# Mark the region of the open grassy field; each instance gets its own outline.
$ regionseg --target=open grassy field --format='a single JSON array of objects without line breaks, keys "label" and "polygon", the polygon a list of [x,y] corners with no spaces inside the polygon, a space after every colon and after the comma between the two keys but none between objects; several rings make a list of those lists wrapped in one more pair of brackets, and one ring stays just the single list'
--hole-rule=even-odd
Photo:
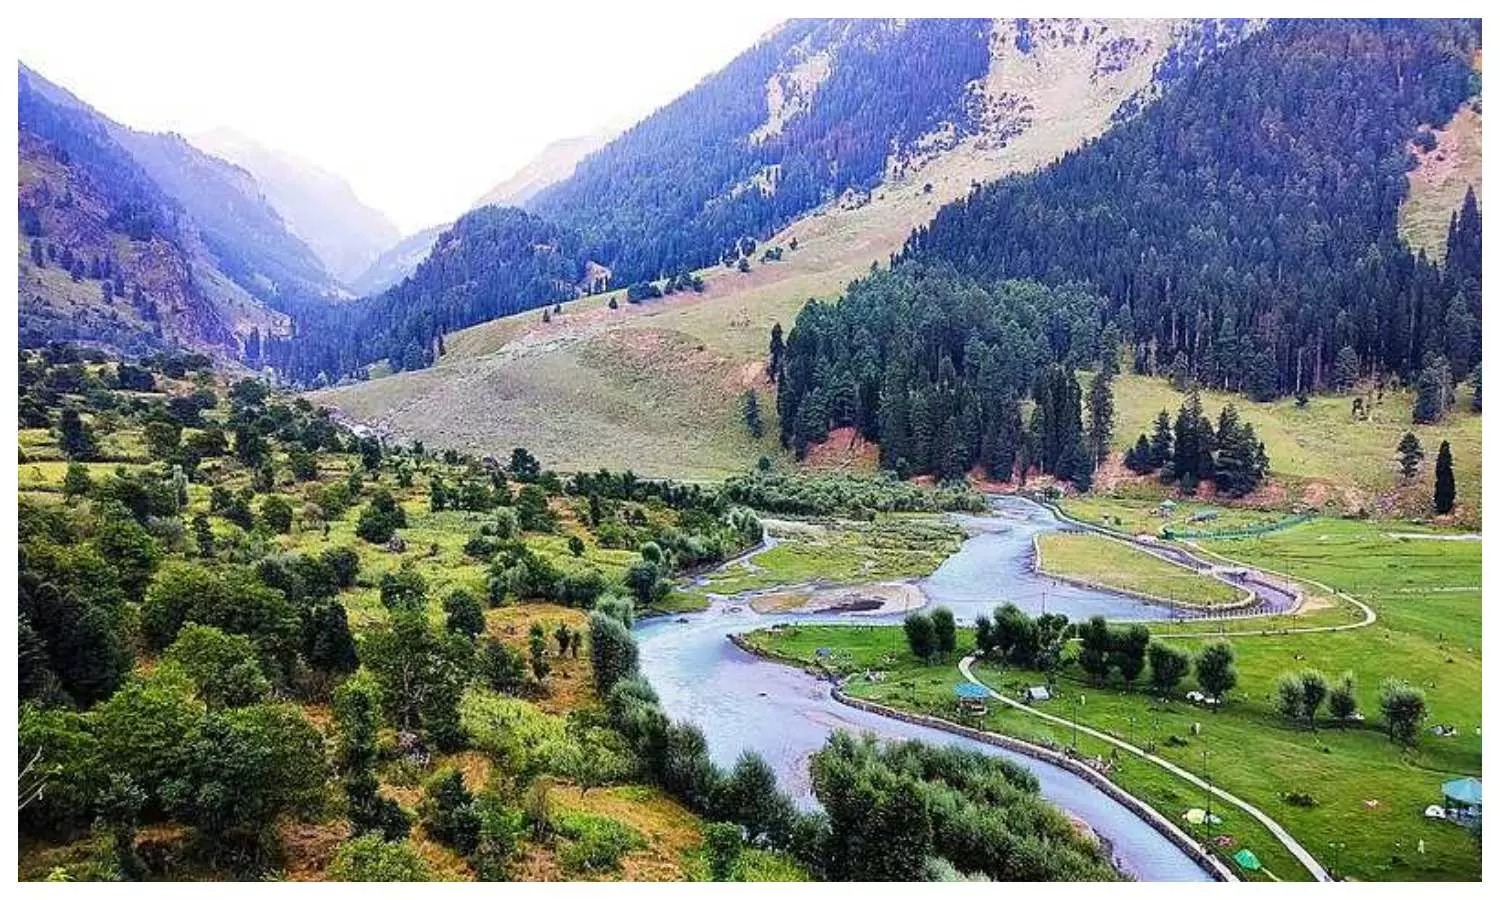
[{"label": "open grassy field", "polygon": [[1148,554],[1121,541],[1090,533],[1053,532],[1040,535],[1036,538],[1038,570],[1046,574],[1089,583],[1186,606],[1213,607],[1230,605],[1246,599],[1245,593],[1223,582]]},{"label": "open grassy field", "polygon": [[[1214,783],[1265,810],[1341,876],[1360,879],[1438,880],[1479,878],[1481,853],[1472,835],[1455,825],[1423,819],[1425,805],[1441,802],[1439,784],[1451,777],[1482,774],[1480,686],[1480,544],[1392,537],[1379,523],[1323,519],[1278,534],[1218,544],[1214,548],[1244,562],[1318,581],[1372,605],[1380,617],[1371,628],[1312,634],[1230,633],[1240,682],[1218,713],[1115,684],[1098,688],[1066,673],[1047,709],[1145,746],[1195,772],[1211,773]],[[952,688],[961,676],[951,662],[928,667],[911,658],[895,629],[802,625],[752,636],[762,647],[802,663],[832,667],[840,674],[884,671],[879,682],[857,677],[847,685],[852,694],[955,718]],[[1332,679],[1352,672],[1365,723],[1341,727],[1325,721],[1315,730],[1283,719],[1274,708],[1274,685],[1282,673],[1316,667]],[[1410,750],[1391,743],[1380,728],[1378,698],[1381,681],[1395,675],[1425,690],[1429,713],[1426,724],[1457,727],[1455,737],[1438,737],[1425,727]],[[1201,794],[1163,771],[1128,759],[1114,774],[1121,784],[1173,818],[1204,802]],[[1279,878],[1303,877],[1295,861],[1252,821],[1230,809],[1221,828],[1240,846],[1249,844]],[[985,715],[982,727],[1062,747],[1072,742],[1071,731],[998,706]],[[1040,673],[981,665],[975,673],[1000,692],[1040,682]],[[1169,638],[1194,652],[1205,642],[1199,637]],[[1078,751],[1087,756],[1106,752],[1083,738]],[[817,646],[836,650],[831,662],[814,656]],[[1314,806],[1288,800],[1291,794],[1310,794]],[[1152,630],[1184,632],[1182,626]]]},{"label": "open grassy field", "polygon": [[[1290,397],[1268,403],[1256,403],[1243,396],[1214,391],[1201,392],[1205,413],[1215,419],[1223,405],[1232,403],[1265,443],[1272,473],[1271,483],[1247,499],[1243,505],[1285,510],[1305,506],[1334,513],[1365,514],[1387,517],[1424,517],[1431,514],[1432,464],[1441,441],[1449,440],[1453,452],[1458,505],[1453,520],[1464,527],[1477,528],[1481,518],[1482,416],[1470,410],[1470,387],[1461,384],[1456,405],[1444,421],[1431,425],[1412,425],[1413,391],[1388,387],[1378,399],[1370,386],[1359,393],[1374,404],[1369,421],[1355,421],[1350,412],[1353,396],[1313,396],[1303,409]],[[1122,374],[1116,381],[1115,398],[1117,413],[1114,447],[1121,452],[1150,430],[1157,413],[1164,408],[1174,416],[1184,397],[1164,379]],[[1411,483],[1402,482],[1394,448],[1408,429],[1418,437],[1427,456]],[[1167,495],[1167,490],[1147,481],[1125,493],[1138,499]],[[1108,494],[1113,484],[1103,478],[1095,492]]]},{"label": "open grassy field", "polygon": [[1076,519],[1116,530],[1124,534],[1160,536],[1164,530],[1229,531],[1237,529],[1268,526],[1292,518],[1280,511],[1249,508],[1228,508],[1208,503],[1174,500],[1174,506],[1164,509],[1162,505],[1162,491],[1158,485],[1147,482],[1120,484],[1108,495],[1091,494],[1066,497],[1061,504],[1065,512]]},{"label": "open grassy field", "polygon": [[684,590],[695,595],[717,594],[726,595],[781,586],[810,585],[845,585],[928,575],[962,543],[962,531],[937,515],[882,515],[872,522],[837,520],[813,522],[771,520],[765,523],[776,546],[709,574]]}]

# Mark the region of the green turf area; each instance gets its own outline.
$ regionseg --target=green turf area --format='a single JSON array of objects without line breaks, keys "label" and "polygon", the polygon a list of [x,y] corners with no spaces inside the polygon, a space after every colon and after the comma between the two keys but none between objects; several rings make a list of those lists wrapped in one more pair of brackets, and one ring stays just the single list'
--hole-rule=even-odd
[{"label": "green turf area", "polygon": [[793,585],[845,585],[928,575],[961,545],[963,532],[940,516],[915,514],[882,515],[871,521],[831,520],[812,522],[768,520],[765,525],[777,545],[712,572],[686,590],[690,594],[731,595],[754,590]]},{"label": "green turf area", "polygon": [[[852,676],[843,687],[850,695],[951,720],[1061,750],[1072,748],[1083,758],[1109,757],[1111,747],[1086,735],[1073,736],[1073,732],[991,702],[982,718],[958,712],[953,688],[963,680],[953,660],[926,666],[910,656],[898,628],[886,626],[823,625],[819,626],[790,626],[752,633],[745,639],[765,652],[831,674]],[[1186,809],[1205,805],[1201,791],[1152,764],[1126,757],[1115,762],[1110,776],[1123,787],[1175,819],[1188,831],[1195,830],[1177,817]],[[1236,809],[1222,810],[1215,804],[1215,811],[1225,820],[1215,828],[1215,834],[1228,834],[1236,840],[1229,852],[1249,844],[1276,876],[1289,880],[1306,880],[1309,876],[1258,822]],[[964,633],[959,647],[972,647],[971,636]],[[831,649],[831,656],[817,656],[818,649]],[[865,672],[879,672],[874,681],[865,678]],[[1060,705],[1050,710],[1063,715]],[[1097,725],[1086,715],[1082,721]]]},{"label": "green turf area", "polygon": [[1068,497],[1060,505],[1066,514],[1076,519],[1131,535],[1161,535],[1164,530],[1223,531],[1270,526],[1291,518],[1283,511],[1224,507],[1174,499],[1171,506],[1163,507],[1163,491],[1157,485],[1127,485],[1110,494],[1091,494]]},{"label": "green turf area", "polygon": [[1090,533],[1052,532],[1036,537],[1038,569],[1045,574],[1088,583],[1185,606],[1218,607],[1240,603],[1247,599],[1246,593],[1214,578],[1166,561],[1115,539]]},{"label": "green turf area", "polygon": [[[1156,753],[1200,773],[1205,749],[1214,783],[1267,811],[1328,867],[1338,858],[1339,874],[1363,880],[1473,880],[1480,876],[1480,853],[1474,838],[1462,828],[1421,816],[1426,805],[1441,802],[1439,787],[1449,777],[1482,774],[1480,683],[1480,547],[1479,543],[1389,538],[1382,524],[1325,519],[1274,535],[1215,546],[1242,561],[1323,583],[1372,605],[1380,617],[1374,626],[1336,633],[1231,635],[1240,681],[1222,712],[1208,712],[1179,699],[1164,702],[1145,691],[1086,685],[1070,667],[1057,686],[1063,698],[1044,705],[1057,716],[1078,713],[1080,721],[1138,744],[1154,743]],[[952,687],[961,676],[953,664],[922,666],[910,657],[898,629],[820,625],[753,634],[752,641],[780,655],[854,676],[847,689],[855,695],[956,718]],[[1365,724],[1340,727],[1325,721],[1314,731],[1280,717],[1274,706],[1275,683],[1283,673],[1315,667],[1332,679],[1352,671]],[[1414,748],[1405,750],[1389,741],[1379,724],[1379,683],[1395,675],[1425,689],[1429,715]],[[1142,774],[1143,763],[1127,760],[1116,776],[1122,785],[1174,818],[1203,800],[1189,785],[1157,768]],[[1231,809],[1222,828],[1240,845],[1249,844],[1278,878],[1301,877],[1297,863],[1249,818]],[[992,704],[982,727],[1030,739],[1068,745],[1071,731]],[[1038,673],[981,666],[975,672],[996,690],[1010,691],[1042,680]],[[1455,726],[1458,737],[1438,737],[1427,728],[1439,724]],[[1295,792],[1310,795],[1317,805],[1306,807],[1286,799]],[[1078,749],[1087,756],[1104,752],[1083,738]],[[1181,646],[1195,652],[1205,641],[1182,637]],[[886,673],[874,683],[864,678],[866,669]],[[822,661],[813,651],[831,647],[833,657]]]},{"label": "green turf area", "polygon": [[[1251,424],[1267,447],[1273,483],[1250,499],[1268,509],[1289,510],[1304,506],[1337,514],[1362,512],[1388,518],[1431,515],[1433,466],[1439,444],[1445,439],[1452,445],[1458,501],[1456,522],[1465,527],[1478,527],[1481,517],[1482,417],[1470,409],[1471,390],[1467,384],[1458,386],[1455,407],[1442,422],[1431,425],[1412,425],[1413,391],[1388,386],[1381,396],[1368,384],[1347,395],[1313,395],[1303,408],[1291,396],[1269,403],[1254,403],[1244,396],[1206,390],[1201,393],[1205,413],[1214,419],[1224,404],[1234,403],[1242,420]],[[1164,379],[1122,374],[1115,382],[1116,425],[1114,447],[1121,452],[1150,430],[1160,409],[1174,416],[1185,396]],[[1410,483],[1401,480],[1394,448],[1408,429],[1418,437],[1427,457]],[[1350,411],[1356,395],[1373,404],[1370,419],[1355,421]],[[1146,490],[1135,489],[1136,499],[1167,496],[1167,489],[1151,481]],[[1085,390],[1091,375],[1079,373]]]}]

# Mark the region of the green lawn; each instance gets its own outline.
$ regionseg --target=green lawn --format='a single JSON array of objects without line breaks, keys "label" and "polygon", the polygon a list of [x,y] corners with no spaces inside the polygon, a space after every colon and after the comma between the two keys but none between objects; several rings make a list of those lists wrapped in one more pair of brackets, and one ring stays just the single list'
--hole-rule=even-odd
[{"label": "green lawn", "polygon": [[1038,568],[1045,574],[1087,582],[1180,605],[1204,607],[1225,606],[1245,601],[1246,593],[1219,580],[1161,559],[1118,540],[1091,533],[1053,532],[1037,536]]},{"label": "green lawn", "polygon": [[688,594],[732,594],[773,587],[805,584],[838,585],[864,583],[929,575],[962,541],[962,531],[939,516],[915,514],[881,515],[874,521],[769,522],[768,529],[779,544],[748,559],[709,574],[702,583],[685,588]]},{"label": "green lawn", "polygon": [[1206,531],[1225,531],[1270,525],[1288,518],[1284,511],[1221,507],[1202,503],[1178,501],[1168,510],[1160,505],[1166,493],[1154,484],[1123,489],[1114,494],[1072,496],[1064,499],[1060,505],[1067,514],[1077,519],[1131,535],[1160,535],[1164,529]]},{"label": "green lawn", "polygon": [[[1372,386],[1364,385],[1348,395],[1317,395],[1302,409],[1291,396],[1269,403],[1256,403],[1241,395],[1205,390],[1202,399],[1206,414],[1214,421],[1223,405],[1235,404],[1242,420],[1251,423],[1266,446],[1276,487],[1257,499],[1269,508],[1291,509],[1303,504],[1334,513],[1364,512],[1385,517],[1430,516],[1434,462],[1440,442],[1451,441],[1458,498],[1457,522],[1466,527],[1478,527],[1481,517],[1482,416],[1470,409],[1471,390],[1466,384],[1458,386],[1456,406],[1442,422],[1431,425],[1412,425],[1413,391],[1391,387],[1378,397]],[[1173,416],[1185,397],[1164,379],[1124,374],[1115,381],[1116,424],[1114,432],[1114,449],[1122,451],[1134,444],[1139,434],[1150,432],[1155,415],[1164,408]],[[1394,449],[1407,429],[1415,433],[1427,455],[1416,477],[1408,484],[1399,477]],[[1373,405],[1369,420],[1355,421],[1350,413],[1354,396],[1364,397]],[[1092,375],[1079,373],[1085,390]],[[1154,493],[1164,495],[1165,489],[1153,485]]]},{"label": "green lawn", "polygon": [[[1471,880],[1480,877],[1480,848],[1465,830],[1421,817],[1426,804],[1440,801],[1439,785],[1450,777],[1482,774],[1480,682],[1480,547],[1478,543],[1391,539],[1380,523],[1325,519],[1274,535],[1214,546],[1240,560],[1321,582],[1371,604],[1381,618],[1371,628],[1316,634],[1231,633],[1240,683],[1218,713],[1117,685],[1094,687],[1065,674],[1049,710],[1143,745],[1193,771],[1202,771],[1205,757],[1215,783],[1265,810],[1328,866],[1334,866],[1334,842],[1345,846],[1337,855],[1341,875],[1362,880]],[[923,667],[908,655],[898,629],[863,626],[790,627],[752,636],[756,643],[786,657],[854,676],[847,689],[859,696],[942,715],[956,716],[951,686],[961,677],[952,663]],[[1274,683],[1285,672],[1317,667],[1332,679],[1353,672],[1365,725],[1341,728],[1323,721],[1315,731],[1283,719],[1273,708]],[[1426,690],[1430,724],[1454,725],[1460,736],[1442,739],[1423,729],[1415,747],[1406,751],[1389,741],[1379,726],[1379,684],[1388,676],[1399,676]],[[1203,801],[1193,788],[1159,769],[1127,760],[1116,776],[1121,784],[1173,818]],[[1241,845],[1249,844],[1279,878],[1304,877],[1294,860],[1248,817],[1230,811],[1222,828]],[[1070,730],[998,707],[985,716],[983,727],[1035,741],[1070,744]],[[1042,679],[1038,673],[981,666],[975,672],[998,691],[1013,690]],[[1287,801],[1289,792],[1308,793],[1317,803],[1309,808]],[[833,658],[821,662],[813,653],[820,646],[834,649]],[[1088,756],[1104,752],[1083,739],[1078,750]],[[1205,641],[1180,637],[1183,647],[1195,652]],[[884,680],[867,681],[865,670],[884,670]],[[1154,627],[1158,634],[1186,628]]]}]

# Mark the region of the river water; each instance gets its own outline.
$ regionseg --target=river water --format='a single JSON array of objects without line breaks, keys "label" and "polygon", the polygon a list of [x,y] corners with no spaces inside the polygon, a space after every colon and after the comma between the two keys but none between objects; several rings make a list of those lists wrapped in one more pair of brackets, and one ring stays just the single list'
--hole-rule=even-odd
[{"label": "river water", "polygon": [[[918,738],[936,744],[956,744],[1017,760],[1036,774],[1044,797],[1082,819],[1111,844],[1121,866],[1134,877],[1152,881],[1202,881],[1210,878],[1193,860],[1123,806],[1071,772],[992,745],[850,708],[831,699],[831,685],[794,667],[764,661],[735,647],[726,637],[778,623],[848,621],[890,625],[897,617],[842,614],[757,614],[744,602],[718,600],[706,611],[678,618],[658,617],[637,625],[642,670],[656,689],[667,714],[701,726],[717,762],[728,767],[743,750],[756,750],[776,771],[781,784],[804,807],[813,805],[806,762],[834,729],[873,733],[884,739]],[[1117,620],[1167,618],[1167,610],[1121,596],[1067,585],[1035,575],[1028,566],[1034,534],[1062,527],[1049,510],[1023,500],[1006,498],[993,501],[991,516],[954,516],[969,535],[960,549],[919,585],[931,602],[948,605],[962,621],[1007,600],[1030,612],[1061,612],[1076,620],[1098,613]],[[902,640],[900,629],[891,629],[892,641]]]}]

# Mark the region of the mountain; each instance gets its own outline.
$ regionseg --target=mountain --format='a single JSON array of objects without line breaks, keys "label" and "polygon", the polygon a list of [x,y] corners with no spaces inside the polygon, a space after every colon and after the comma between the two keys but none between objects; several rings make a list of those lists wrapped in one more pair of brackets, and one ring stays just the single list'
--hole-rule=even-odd
[{"label": "mountain", "polygon": [[[961,477],[979,463],[997,480],[1010,481],[1017,458],[1085,486],[1110,439],[1084,448],[1076,382],[1069,413],[1073,431],[1049,449],[1038,433],[1060,415],[1037,376],[1051,363],[1067,385],[1073,367],[1098,369],[1123,346],[1134,349],[1134,373],[1247,394],[1254,401],[1347,388],[1362,375],[1415,383],[1424,369],[1441,368],[1441,399],[1479,358],[1480,214],[1471,193],[1449,226],[1445,267],[1404,246],[1396,229],[1416,140],[1433,124],[1450,120],[1478,89],[1469,61],[1479,42],[1478,23],[1454,21],[1355,22],[1278,20],[1166,88],[1155,103],[1042,172],[980,185],[913,235],[892,269],[854,284],[837,304],[808,304],[788,336],[776,375],[783,444],[802,452],[846,425],[881,445],[883,463],[901,472]],[[1037,403],[1029,442],[1020,436],[1019,402],[1029,396]],[[1177,473],[1188,488],[1207,473],[1192,462]],[[1031,299],[1046,286],[1083,297]]]},{"label": "mountain", "polygon": [[364,270],[348,282],[348,287],[357,295],[362,297],[377,294],[398,283],[412,273],[428,255],[437,239],[443,232],[452,227],[452,222],[433,226],[399,239],[396,243],[381,251]]},{"label": "mountain", "polygon": [[[998,20],[961,26],[961,33],[978,30],[985,54],[980,76],[964,86],[966,122],[964,134],[936,137],[888,156],[868,189],[822,190],[827,197],[775,231],[756,231],[750,255],[735,248],[745,267],[721,265],[719,244],[698,273],[704,289],[633,304],[622,291],[575,300],[548,321],[532,312],[448,333],[445,354],[429,372],[405,372],[320,393],[318,399],[401,437],[501,453],[520,443],[566,469],[631,468],[638,472],[723,477],[777,452],[774,440],[750,440],[741,421],[745,391],[759,391],[767,430],[774,431],[765,372],[766,347],[773,324],[788,326],[808,297],[830,298],[899,251],[911,232],[980,182],[1036,171],[1153,105],[1167,86],[1189,76],[1201,61],[1255,32],[1260,23],[1216,20]],[[606,218],[614,214],[609,197],[640,194],[637,212],[656,240],[682,236],[679,251],[692,249],[679,222],[726,206],[693,186],[693,171],[712,165],[715,153],[736,153],[811,114],[820,124],[805,135],[830,160],[864,113],[817,101],[824,88],[860,80],[858,69],[904,25],[865,21],[844,26],[850,35],[886,35],[875,43],[843,51],[830,42],[828,68],[789,49],[781,63],[757,56],[789,28],[842,33],[832,23],[790,24],[704,83],[727,94],[733,81],[751,106],[733,127],[719,121],[739,104],[713,97],[676,100],[585,160],[573,177],[540,194],[530,205],[539,214],[553,192],[565,192]],[[869,80],[892,98],[924,96],[925,65],[872,61]],[[617,223],[588,224],[586,213],[562,212],[582,234],[617,229]],[[589,243],[591,261],[611,263],[609,246]],[[587,174],[607,158],[613,172]],[[919,84],[899,88],[896,71]],[[579,187],[585,177],[598,188],[594,194]],[[956,108],[933,99],[928,108]],[[636,281],[619,272],[614,284]],[[856,69],[835,79],[838,66]]]},{"label": "mountain", "polygon": [[289,230],[309,246],[332,276],[347,284],[366,270],[382,252],[401,238],[398,230],[385,215],[361,202],[347,183],[335,175],[294,156],[267,148],[231,129],[218,129],[190,137],[192,144],[249,172]]},{"label": "mountain", "polygon": [[508,178],[490,189],[474,203],[474,208],[489,205],[526,207],[529,201],[540,191],[572,175],[580,161],[613,139],[617,131],[602,130],[592,134],[561,139],[548,145],[531,160]]},{"label": "mountain", "polygon": [[1064,20],[864,20],[793,20],[578,165],[573,176],[539,193],[531,209],[579,230],[621,284],[736,259],[746,239],[759,240],[811,210],[832,201],[863,204],[875,188],[979,136],[1002,145],[1036,124],[1027,83],[994,82],[992,74],[1012,74],[996,63],[1039,55],[1055,44],[1085,48],[1089,76],[1096,81],[1134,67],[1143,56],[1189,70],[1198,48],[1232,40],[1251,27],[1246,23],[1181,23],[1185,27]]},{"label": "mountain", "polygon": [[[617,132],[608,128],[589,135],[561,139],[548,145],[536,156],[505,180],[493,187],[474,203],[472,210],[490,205],[524,207],[542,189],[572,174],[580,160],[609,141]],[[433,226],[402,238],[393,244],[387,243],[374,259],[347,284],[357,295],[366,296],[382,292],[410,275],[427,256],[438,238],[452,223]]]},{"label": "mountain", "polygon": [[577,296],[591,271],[578,234],[514,207],[485,206],[464,215],[439,236],[427,258],[402,282],[378,295],[305,312],[298,320],[295,336],[266,342],[266,361],[299,380],[308,383],[359,373],[368,364],[383,360],[396,370],[426,368],[442,353],[445,332]]},{"label": "mountain", "polygon": [[[1280,21],[1202,67],[1142,114],[1036,176],[981,186],[911,238],[904,257],[951,262],[962,272],[993,280],[1020,278],[1087,283],[1110,300],[1108,314],[1120,320],[1142,371],[1164,369],[1182,353],[1204,383],[1249,391],[1260,399],[1330,386],[1335,355],[1350,346],[1367,370],[1411,376],[1429,351],[1447,352],[1459,378],[1477,354],[1478,272],[1456,269],[1445,274],[1406,248],[1398,235],[1398,214],[1416,161],[1411,148],[1434,125],[1448,122],[1478,89],[1469,60],[1479,40],[1477,25],[1466,22],[1335,23]],[[1453,224],[1478,232],[1477,210]]]},{"label": "mountain", "polygon": [[254,329],[273,333],[287,328],[286,311],[332,284],[308,250],[288,234],[246,173],[192,148],[177,136],[137,133],[106,118],[69,93],[22,65],[18,70],[18,212],[21,228],[18,281],[22,344],[67,340],[95,342],[133,353],[182,344],[230,356],[238,352],[238,337]]},{"label": "mountain", "polygon": [[179,134],[139,132],[110,122],[110,134],[169,196],[173,197],[196,222],[220,269],[238,284],[274,308],[288,310],[306,302],[328,297],[337,292],[337,284],[313,251],[289,229],[248,171],[197,149]]}]

